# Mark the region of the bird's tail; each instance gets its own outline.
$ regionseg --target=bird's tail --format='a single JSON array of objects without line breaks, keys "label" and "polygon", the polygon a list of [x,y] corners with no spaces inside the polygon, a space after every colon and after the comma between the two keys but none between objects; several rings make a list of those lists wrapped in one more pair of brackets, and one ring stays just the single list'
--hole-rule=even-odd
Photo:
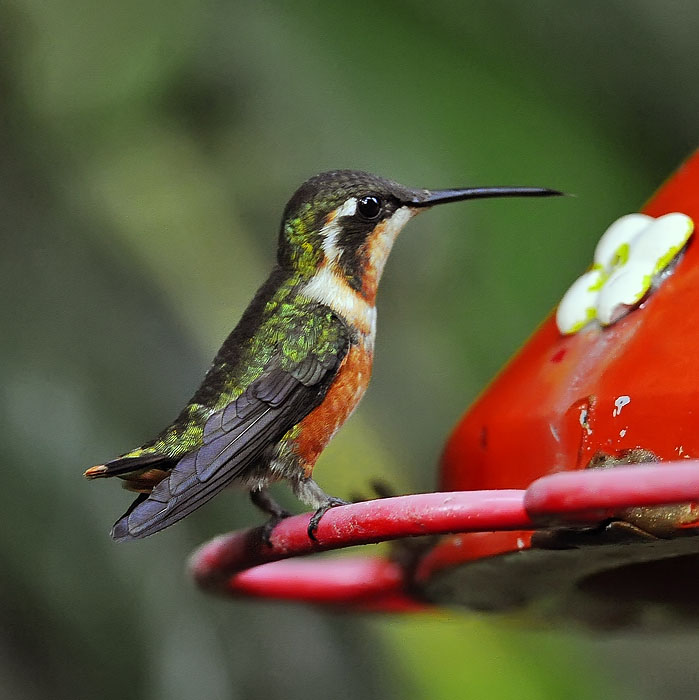
[{"label": "bird's tail", "polygon": [[137,456],[124,456],[110,461],[104,464],[94,466],[84,471],[84,476],[89,479],[113,477],[117,476],[125,479],[125,487],[131,490],[141,492],[148,492],[167,475],[178,460],[161,454],[146,454]]}]

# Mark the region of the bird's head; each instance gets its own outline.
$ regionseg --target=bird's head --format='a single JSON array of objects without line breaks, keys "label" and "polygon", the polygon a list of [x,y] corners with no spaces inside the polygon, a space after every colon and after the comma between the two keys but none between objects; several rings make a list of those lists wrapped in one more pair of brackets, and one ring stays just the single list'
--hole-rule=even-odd
[{"label": "bird's head", "polygon": [[278,254],[279,264],[306,279],[313,277],[321,268],[329,268],[333,273],[345,279],[352,289],[367,297],[373,297],[387,258],[396,237],[408,220],[421,211],[438,204],[476,198],[507,196],[546,196],[562,194],[554,190],[522,187],[485,187],[439,190],[414,189],[362,171],[340,170],[318,174],[303,183],[286,206],[281,227]]}]

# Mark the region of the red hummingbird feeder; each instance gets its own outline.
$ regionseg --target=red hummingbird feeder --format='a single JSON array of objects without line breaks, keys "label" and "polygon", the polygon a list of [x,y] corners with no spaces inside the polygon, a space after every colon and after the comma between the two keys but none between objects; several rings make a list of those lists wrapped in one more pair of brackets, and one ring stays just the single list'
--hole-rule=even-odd
[{"label": "red hummingbird feeder", "polygon": [[[538,619],[580,621],[592,625],[641,627],[695,623],[699,615],[699,598],[693,588],[699,566],[699,462],[699,246],[691,241],[692,220],[699,221],[699,152],[694,154],[661,188],[639,214],[623,218],[609,228],[598,245],[593,266],[571,288],[560,305],[465,414],[448,440],[441,463],[440,492],[378,499],[332,509],[321,520],[314,543],[307,537],[309,514],[287,518],[275,528],[267,545],[258,528],[220,536],[202,546],[191,558],[191,571],[201,587],[223,594],[321,603],[362,610],[405,611],[450,605],[490,611],[524,610]],[[394,546],[389,556],[297,557],[318,552],[391,540]]]}]

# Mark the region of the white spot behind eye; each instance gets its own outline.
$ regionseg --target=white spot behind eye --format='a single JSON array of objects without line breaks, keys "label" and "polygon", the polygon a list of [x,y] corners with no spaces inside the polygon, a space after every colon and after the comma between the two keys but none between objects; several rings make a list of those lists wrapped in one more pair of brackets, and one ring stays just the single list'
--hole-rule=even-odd
[{"label": "white spot behind eye", "polygon": [[357,203],[357,198],[353,197],[350,197],[338,208],[336,213],[335,220],[345,216],[351,216],[356,213]]},{"label": "white spot behind eye", "polygon": [[340,218],[347,216],[352,216],[356,213],[357,201],[356,197],[350,197],[341,205],[335,211],[335,215],[332,220],[321,229],[320,233],[323,240],[323,250],[327,259],[331,261],[337,261],[342,253],[342,249],[337,247],[337,242],[341,231]]}]

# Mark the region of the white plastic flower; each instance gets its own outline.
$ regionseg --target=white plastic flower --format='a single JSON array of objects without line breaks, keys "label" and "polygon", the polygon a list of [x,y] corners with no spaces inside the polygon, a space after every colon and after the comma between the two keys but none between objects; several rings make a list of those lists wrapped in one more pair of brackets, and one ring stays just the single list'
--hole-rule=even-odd
[{"label": "white plastic flower", "polygon": [[672,264],[682,251],[694,230],[693,221],[683,213],[670,213],[656,219],[643,214],[630,214],[615,221],[602,236],[595,250],[593,264],[590,270],[577,279],[565,294],[557,309],[556,320],[559,331],[563,334],[574,334],[595,320],[603,326],[611,325],[637,307],[662,281],[672,268]]}]

